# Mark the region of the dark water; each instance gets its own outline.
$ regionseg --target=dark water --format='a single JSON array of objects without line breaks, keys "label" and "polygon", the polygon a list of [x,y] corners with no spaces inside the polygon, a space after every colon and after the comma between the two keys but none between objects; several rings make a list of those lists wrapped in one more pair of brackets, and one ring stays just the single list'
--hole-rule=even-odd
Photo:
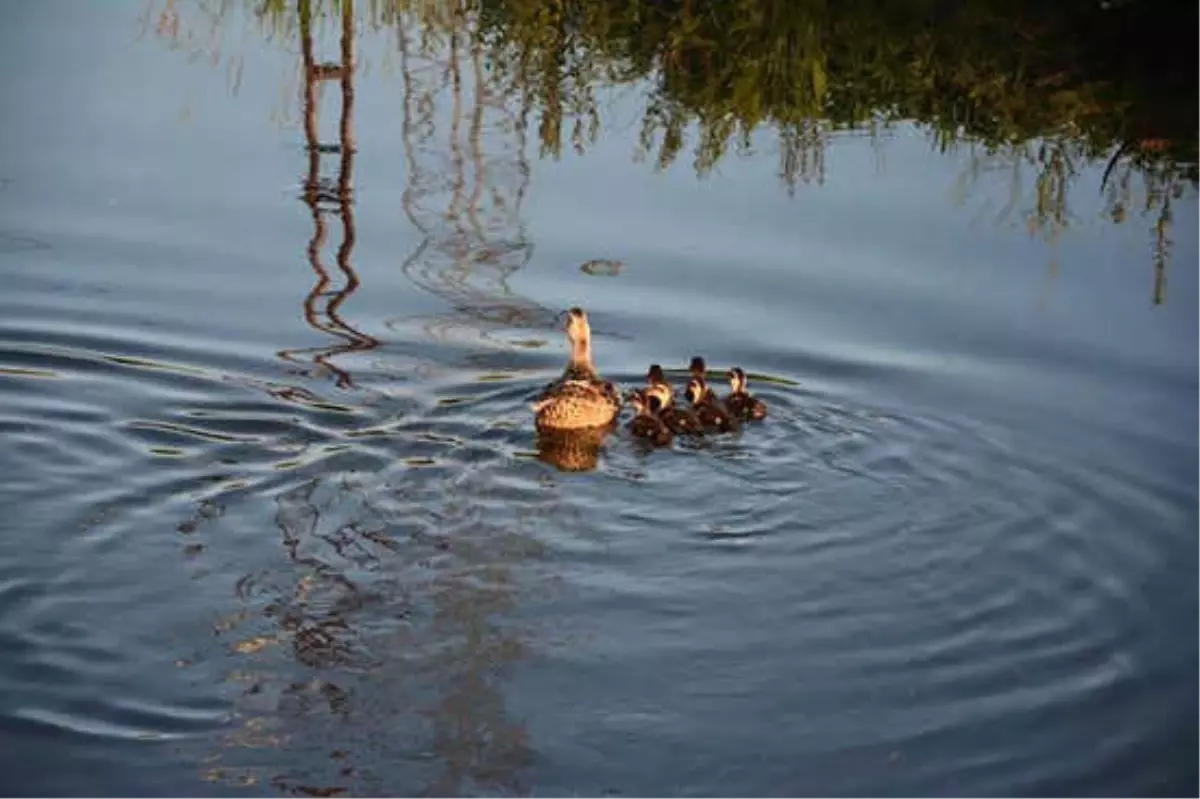
[{"label": "dark water", "polygon": [[[352,164],[325,153],[310,198],[297,38],[233,7],[194,6],[174,32],[157,5],[6,3],[0,28],[0,504],[0,788],[11,794],[525,793],[553,794],[1185,794],[1197,791],[1197,236],[1195,193],[1177,199],[1161,304],[1154,304],[1153,215],[1105,220],[1099,164],[1080,167],[1070,224],[1056,235],[1029,234],[1002,170],[971,172],[990,157],[966,147],[941,155],[909,124],[880,137],[829,135],[822,180],[786,195],[767,136],[699,181],[684,159],[660,174],[635,159],[637,92],[601,91],[603,132],[585,155],[541,160],[533,135],[472,54],[448,46],[420,56],[412,29],[363,30],[357,41]],[[653,359],[678,368],[694,353],[777,380],[753,383],[773,411],[768,423],[733,437],[646,454],[617,434],[590,471],[565,472],[537,457],[527,402],[565,358],[553,314],[576,302],[592,311],[600,369],[629,386]],[[338,141],[339,83],[320,88],[319,139]],[[317,30],[317,61],[337,58],[338,28],[327,21]]]}]

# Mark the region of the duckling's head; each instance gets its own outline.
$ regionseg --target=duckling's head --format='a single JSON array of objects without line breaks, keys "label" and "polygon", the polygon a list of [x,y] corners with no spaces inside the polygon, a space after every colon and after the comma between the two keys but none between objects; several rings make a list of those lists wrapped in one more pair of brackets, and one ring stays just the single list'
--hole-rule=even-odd
[{"label": "duckling's head", "polygon": [[645,393],[640,390],[634,390],[627,393],[626,400],[634,410],[636,414],[641,415],[647,410],[647,399]]},{"label": "duckling's head", "polygon": [[665,383],[654,383],[646,389],[646,393],[648,400],[657,401],[659,408],[666,407],[671,404],[673,392],[669,384]]},{"label": "duckling's head", "polygon": [[700,356],[694,356],[690,362],[689,369],[693,377],[699,378],[703,379],[706,375],[707,371],[706,363],[704,358]]},{"label": "duckling's head", "polygon": [[694,377],[689,380],[686,388],[685,395],[691,404],[695,405],[703,399],[706,391],[706,387],[703,379],[698,377]]},{"label": "duckling's head", "polygon": [[739,367],[733,367],[728,373],[731,389],[735,393],[744,392],[746,385],[746,376],[743,370]]},{"label": "duckling's head", "polygon": [[667,382],[661,365],[657,364],[651,364],[648,370],[647,379],[652,384],[664,384]]}]

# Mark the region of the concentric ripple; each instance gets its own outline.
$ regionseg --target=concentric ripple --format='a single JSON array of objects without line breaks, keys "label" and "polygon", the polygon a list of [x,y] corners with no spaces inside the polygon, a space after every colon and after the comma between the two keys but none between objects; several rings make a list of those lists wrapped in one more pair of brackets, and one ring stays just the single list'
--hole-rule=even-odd
[{"label": "concentric ripple", "polygon": [[[619,429],[602,442],[591,473],[573,474],[539,460],[527,402],[553,371],[442,363],[415,392],[370,380],[351,392],[291,382],[268,364],[235,361],[207,368],[181,350],[124,358],[118,344],[84,350],[61,341],[54,347],[0,337],[1,423],[24,469],[5,483],[20,526],[59,529],[58,536],[6,547],[0,587],[8,608],[0,632],[16,656],[4,683],[31,698],[9,718],[108,741],[172,741],[178,753],[210,764],[202,775],[225,785],[339,786],[347,790],[554,790],[613,781],[588,767],[630,756],[630,728],[696,755],[680,767],[680,780],[764,792],[795,778],[829,793],[856,793],[887,779],[906,792],[1038,790],[1135,757],[1165,729],[1180,731],[1178,709],[1144,701],[1154,674],[1181,668],[1188,653],[1164,659],[1154,652],[1169,628],[1156,619],[1154,585],[1188,549],[1172,533],[1195,518],[1187,501],[1111,463],[1072,463],[1051,444],[959,419],[884,410],[799,386],[759,382],[772,415],[740,432],[647,452]],[[1101,747],[1080,747],[1081,718],[1123,727]],[[656,777],[633,768],[619,783],[623,791],[650,789]],[[555,736],[556,720],[569,711],[583,723],[576,737]],[[109,699],[62,688],[110,682]],[[699,755],[723,751],[733,761],[718,770]],[[131,696],[134,677],[154,687],[150,697]],[[609,375],[633,386],[635,372]]]}]

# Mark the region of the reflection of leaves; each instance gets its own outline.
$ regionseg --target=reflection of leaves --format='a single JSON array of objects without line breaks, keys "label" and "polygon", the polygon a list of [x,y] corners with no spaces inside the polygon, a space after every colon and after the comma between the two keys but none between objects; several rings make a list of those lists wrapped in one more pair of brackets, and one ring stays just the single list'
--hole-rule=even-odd
[{"label": "reflection of leaves", "polygon": [[[791,193],[801,185],[825,182],[825,146],[834,133],[860,128],[874,140],[901,119],[918,121],[940,152],[968,143],[991,155],[1045,146],[1046,157],[1037,156],[1033,207],[1020,209],[1030,230],[1052,242],[1070,221],[1070,191],[1081,170],[1111,156],[1104,187],[1108,219],[1123,222],[1131,208],[1128,174],[1142,174],[1147,210],[1167,219],[1164,200],[1198,181],[1196,81],[1188,55],[1194,16],[1174,19],[1149,2],[1097,7],[1093,0],[1070,0],[1056,4],[986,0],[954,6],[932,0],[902,0],[885,8],[863,3],[797,3],[790,0],[575,0],[458,0],[454,4],[375,0],[357,6],[365,30],[392,27],[418,31],[414,53],[436,61],[448,47],[486,54],[488,94],[519,106],[513,126],[538,130],[541,154],[558,158],[565,143],[582,153],[600,133],[599,95],[619,83],[647,86],[635,156],[665,170],[689,147],[693,169],[702,176],[712,171],[731,148],[746,153],[756,133],[773,134],[781,180]],[[142,25],[177,50],[221,59],[224,20],[231,16],[232,0],[192,0],[193,12],[182,16],[177,0],[149,0]],[[296,32],[297,14],[288,0],[265,0],[252,6],[268,39],[288,42]],[[318,27],[336,19],[345,6],[337,0],[307,0]],[[431,258],[427,271],[441,277],[453,274],[438,264],[467,261],[457,246]],[[417,128],[431,119],[418,102],[405,113]],[[241,60],[226,56],[232,86],[241,81]],[[1167,234],[1156,228],[1156,253]],[[1002,214],[1018,210],[1014,198]]]},{"label": "reflection of leaves", "polygon": [[[942,147],[961,138],[983,141],[989,148],[1051,136],[1083,141],[1088,158],[1097,157],[1128,136],[1131,128],[1159,131],[1141,140],[1172,143],[1155,147],[1160,158],[1169,152],[1195,181],[1194,85],[1172,79],[1168,59],[1126,60],[1119,68],[1106,51],[1118,41],[1122,50],[1156,52],[1167,29],[1136,3],[1118,13],[1102,14],[1086,3],[1024,5],[1015,11],[1009,4],[980,3],[953,10],[916,0],[896,6],[883,16],[875,6],[792,3],[788,0],[665,0],[649,5],[631,0],[564,0],[548,12],[541,0],[482,0],[482,35],[493,47],[493,60],[519,91],[536,102],[542,113],[543,152],[558,153],[563,109],[590,109],[595,86],[646,79],[655,86],[645,102],[639,150],[663,169],[686,147],[685,131],[695,126],[693,163],[700,174],[712,169],[732,142],[746,147],[750,132],[760,127],[774,128],[779,138],[782,177],[790,187],[801,181],[819,181],[823,168],[823,128],[840,129],[910,118],[924,122]],[[1171,111],[1172,103],[1193,110],[1183,115]],[[1167,102],[1165,92],[1176,90],[1179,97]]]},{"label": "reflection of leaves", "polygon": [[[542,153],[558,156],[565,136],[577,150],[595,141],[600,126],[596,92],[606,86],[648,79],[653,87],[644,107],[642,148],[657,140],[656,163],[668,166],[685,145],[684,130],[696,125],[694,162],[701,172],[713,168],[731,143],[745,143],[751,131],[766,126],[778,134],[783,179],[790,184],[811,178],[800,169],[814,167],[814,158],[797,154],[797,131],[811,131],[818,120],[836,130],[907,118],[924,122],[940,143],[967,138],[995,147],[1060,135],[1085,141],[1089,159],[1110,151],[1118,142],[1144,142],[1142,156],[1179,164],[1188,180],[1196,181],[1197,136],[1194,72],[1176,68],[1191,44],[1176,48],[1174,38],[1188,39],[1191,19],[1176,20],[1154,13],[1155,4],[1129,3],[1103,12],[1084,0],[1054,4],[980,2],[954,8],[928,0],[908,0],[882,10],[872,3],[818,4],[776,0],[661,0],[650,5],[636,0],[461,0],[453,5],[390,0],[363,4],[364,26],[373,29],[396,25],[403,14],[413,14],[421,26],[422,51],[432,53],[464,30],[486,47],[494,87],[537,107]],[[200,13],[183,26],[175,2],[150,2],[142,22],[173,46],[220,54],[221,24],[233,4],[193,0]],[[253,8],[271,39],[289,41],[297,25],[293,4],[284,0],[264,0]],[[334,19],[343,5],[335,0],[310,0],[315,17]]]},{"label": "reflection of leaves", "polygon": [[[745,147],[753,130],[766,126],[777,133],[782,179],[793,189],[798,182],[821,182],[825,131],[911,118],[925,122],[939,147],[967,137],[993,148],[1050,137],[1080,140],[1089,159],[1100,157],[1121,142],[1141,142],[1141,160],[1179,164],[1184,178],[1196,182],[1195,78],[1182,79],[1173,40],[1192,26],[1151,13],[1152,4],[1129,3],[1103,12],[1084,0],[1055,4],[981,2],[951,9],[930,0],[908,0],[882,11],[872,4],[815,4],[776,0],[664,0],[649,5],[635,0],[462,0],[455,4],[421,4],[395,0],[365,3],[361,16],[370,29],[396,25],[402,14],[414,13],[422,28],[423,50],[431,53],[465,30],[486,46],[493,82],[503,95],[523,97],[524,107],[537,106],[542,154],[559,155],[565,135],[577,151],[595,141],[600,128],[596,92],[604,86],[646,79],[654,86],[644,106],[640,149],[661,168],[670,165],[686,145],[685,131],[696,126],[693,163],[701,174],[711,170],[733,143]],[[198,13],[184,25],[176,2],[150,2],[142,23],[175,47],[220,55],[221,25],[232,4],[193,0]],[[297,23],[291,2],[265,0],[253,9],[271,38],[289,41]],[[313,13],[320,21],[334,18],[343,5],[335,0],[310,0]]]}]

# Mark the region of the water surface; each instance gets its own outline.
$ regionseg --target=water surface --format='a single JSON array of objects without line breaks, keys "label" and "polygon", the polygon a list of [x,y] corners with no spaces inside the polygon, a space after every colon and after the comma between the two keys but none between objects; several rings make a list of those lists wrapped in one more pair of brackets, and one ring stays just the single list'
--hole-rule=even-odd
[{"label": "water surface", "polygon": [[[788,193],[769,129],[698,178],[686,154],[662,170],[635,158],[645,85],[596,86],[600,131],[582,152],[542,157],[537,123],[465,37],[421,42],[422,23],[358,24],[352,80],[313,83],[314,127],[306,127],[303,30],[230,6],[113,4],[9,3],[0,33],[0,430],[0,648],[0,787],[28,794],[950,794],[1165,794],[1197,791],[1197,239],[1195,191],[1180,191],[1165,236],[1158,205],[1114,225],[1100,158],[1077,165],[1066,224],[1038,222],[1029,178],[1014,191],[1004,157],[966,143],[942,153],[924,125],[900,122],[877,134],[825,132],[819,170]],[[632,387],[652,360],[679,369],[693,353],[751,372],[772,416],[741,434],[647,453],[619,432],[570,472],[536,449],[527,401],[564,363],[555,313],[575,303],[591,311],[603,373]],[[337,16],[320,16],[312,25],[313,63],[339,60],[343,44]]]}]

